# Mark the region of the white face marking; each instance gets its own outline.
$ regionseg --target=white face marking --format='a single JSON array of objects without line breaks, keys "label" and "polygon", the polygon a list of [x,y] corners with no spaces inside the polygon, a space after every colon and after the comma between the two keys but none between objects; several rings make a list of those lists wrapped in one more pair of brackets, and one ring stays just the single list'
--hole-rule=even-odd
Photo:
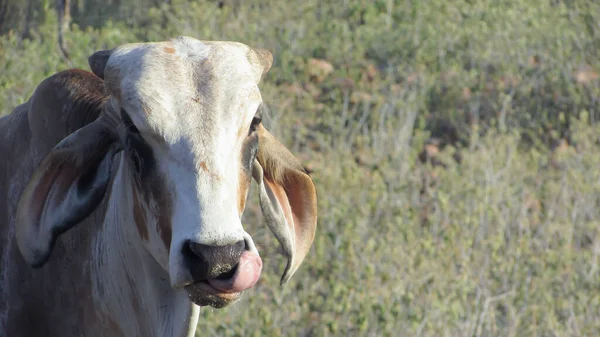
[{"label": "white face marking", "polygon": [[201,42],[192,38],[180,37],[167,42],[125,45],[116,49],[110,57],[105,72],[105,82],[112,95],[110,104],[126,111],[144,139],[151,147],[156,169],[168,188],[165,192],[172,203],[170,223],[172,231],[168,267],[173,287],[180,287],[191,280],[183,262],[182,247],[187,240],[209,245],[229,245],[248,238],[242,227],[238,211],[242,145],[253,117],[262,100],[257,85],[262,73],[260,65],[251,63],[248,57],[251,50],[243,44],[226,42]]}]

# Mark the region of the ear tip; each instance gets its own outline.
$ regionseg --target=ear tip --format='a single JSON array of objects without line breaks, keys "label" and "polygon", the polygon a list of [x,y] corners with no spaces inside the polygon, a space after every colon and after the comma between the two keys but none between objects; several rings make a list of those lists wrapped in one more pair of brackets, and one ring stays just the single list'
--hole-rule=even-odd
[{"label": "ear tip", "polygon": [[37,269],[41,268],[47,261],[48,260],[48,256],[47,256],[42,259],[40,259],[32,261],[28,261],[28,263],[32,268]]},{"label": "ear tip", "polygon": [[[27,219],[24,215],[25,213],[22,206],[22,201],[24,197],[22,196],[18,205],[16,222],[15,223],[15,239],[19,252],[25,263],[35,269],[39,268],[45,264],[49,258],[49,252],[48,247],[38,245],[40,241],[38,237],[39,233],[35,234],[25,229],[32,227],[27,224],[30,219]],[[27,194],[28,190],[23,193]],[[25,198],[29,198],[26,194]]]},{"label": "ear tip", "polygon": [[104,69],[113,50],[103,50],[97,51],[88,57],[88,63],[93,73],[104,80]]},{"label": "ear tip", "polygon": [[268,72],[272,66],[274,60],[273,55],[269,50],[261,48],[255,48],[254,51],[259,58],[261,64],[263,68],[263,74]]},{"label": "ear tip", "polygon": [[27,264],[34,269],[38,269],[42,267],[48,260],[50,254],[45,252],[41,249],[35,249],[28,251],[20,248],[21,255]]},{"label": "ear tip", "polygon": [[42,266],[46,263],[49,258],[49,253],[47,247],[41,247],[38,243],[42,240],[37,240],[19,230],[20,226],[17,225],[16,238],[16,242],[19,249],[20,254],[27,265],[31,266],[31,267],[36,269]]},{"label": "ear tip", "polygon": [[256,48],[255,51],[257,54],[266,60],[273,60],[273,55],[269,50],[262,48]]},{"label": "ear tip", "polygon": [[282,287],[286,285],[290,279],[291,277],[291,275],[283,275],[280,281],[280,286]]},{"label": "ear tip", "polygon": [[280,282],[280,286],[284,286],[291,278],[295,273],[299,266],[297,265],[294,266],[293,261],[292,263],[292,258],[290,258],[282,276]]}]

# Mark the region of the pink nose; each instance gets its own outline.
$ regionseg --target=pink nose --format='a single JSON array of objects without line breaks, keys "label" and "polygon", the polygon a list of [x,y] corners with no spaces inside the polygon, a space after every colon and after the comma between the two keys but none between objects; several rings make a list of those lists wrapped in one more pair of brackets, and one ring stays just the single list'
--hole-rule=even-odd
[{"label": "pink nose", "polygon": [[241,255],[238,265],[234,274],[231,278],[223,280],[224,279],[209,279],[208,282],[211,286],[218,290],[229,293],[241,292],[254,286],[260,277],[262,269],[262,259],[256,254],[249,251],[244,251]]}]

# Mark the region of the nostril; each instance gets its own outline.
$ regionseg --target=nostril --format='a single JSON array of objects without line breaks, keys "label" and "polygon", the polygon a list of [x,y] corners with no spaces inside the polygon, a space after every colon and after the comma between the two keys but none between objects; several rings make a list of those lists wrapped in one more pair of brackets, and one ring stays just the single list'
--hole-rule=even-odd
[{"label": "nostril", "polygon": [[185,257],[190,258],[196,257],[196,255],[193,250],[191,246],[191,242],[189,241],[185,243],[182,248],[182,253]]},{"label": "nostril", "polygon": [[201,247],[202,245],[189,241],[187,243],[183,245],[182,250],[182,254],[188,259],[195,262],[196,263],[201,262],[205,262],[206,260],[205,254],[202,252]]},{"label": "nostril", "polygon": [[207,252],[209,250],[204,248],[207,246],[190,241],[188,241],[186,245],[185,244],[183,248],[184,250],[184,254],[185,254],[189,257],[195,258],[206,259],[206,255],[211,252]]},{"label": "nostril", "polygon": [[214,278],[221,280],[228,280],[232,278],[235,274],[236,270],[237,272],[238,265],[235,265],[232,269],[226,272],[221,274]]},{"label": "nostril", "polygon": [[193,278],[198,281],[217,278],[226,280],[230,278],[234,275],[242,253],[245,249],[246,244],[243,240],[231,245],[217,246],[201,244],[196,242],[190,241],[186,242],[182,248],[182,254],[186,261]]}]

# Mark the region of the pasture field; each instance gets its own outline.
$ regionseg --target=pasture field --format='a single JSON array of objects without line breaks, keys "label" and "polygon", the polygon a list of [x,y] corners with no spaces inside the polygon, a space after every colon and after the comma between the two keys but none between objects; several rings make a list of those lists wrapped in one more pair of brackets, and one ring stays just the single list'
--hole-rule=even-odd
[{"label": "pasture field", "polygon": [[[2,18],[0,42],[0,114],[5,114],[27,99],[41,79],[71,66],[88,69],[87,57],[95,51],[128,42],[160,40],[183,34],[206,40],[234,40],[272,51],[276,61],[260,87],[268,112],[264,123],[312,172],[319,198],[319,223],[314,245],[301,268],[284,288],[278,286],[284,263],[277,242],[262,222],[255,188],[243,219],[266,263],[261,280],[237,305],[220,310],[203,308],[196,336],[600,336],[600,2],[589,0],[502,1],[294,0],[218,1],[82,0],[73,4],[71,28],[66,37],[71,60],[63,59],[56,43],[57,19],[51,0],[22,1],[35,4],[26,24],[15,15]],[[25,9],[10,0],[16,13]]]}]

